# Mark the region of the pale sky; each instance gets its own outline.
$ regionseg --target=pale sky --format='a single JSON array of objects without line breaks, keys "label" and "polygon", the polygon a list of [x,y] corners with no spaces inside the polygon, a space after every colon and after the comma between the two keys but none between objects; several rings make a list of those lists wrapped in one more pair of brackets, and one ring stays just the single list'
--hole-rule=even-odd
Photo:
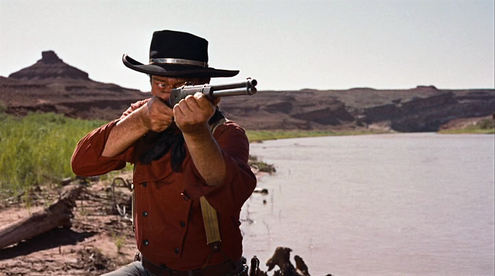
[{"label": "pale sky", "polygon": [[196,1],[142,0],[0,0],[0,76],[6,77],[10,74],[33,64],[40,59],[42,51],[53,50],[67,63],[88,73],[90,78],[96,81],[149,91],[149,80],[147,75],[130,70],[121,63],[121,56],[125,53],[142,62],[147,63],[152,31],[167,29],[190,32],[207,39],[209,43],[210,66],[221,69],[237,69],[241,71],[237,77],[213,79],[213,83],[224,83],[243,80],[247,77],[257,78],[259,90],[340,89],[367,87],[382,89],[406,89],[425,84],[447,89],[478,88],[494,88],[494,0],[488,0],[334,0],[250,0]]}]

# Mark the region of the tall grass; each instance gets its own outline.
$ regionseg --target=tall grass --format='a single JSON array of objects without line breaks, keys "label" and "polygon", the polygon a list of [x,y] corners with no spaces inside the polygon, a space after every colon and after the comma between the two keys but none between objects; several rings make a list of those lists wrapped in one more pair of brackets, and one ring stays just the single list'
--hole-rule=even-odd
[{"label": "tall grass", "polygon": [[8,191],[15,193],[33,185],[57,181],[63,178],[73,176],[70,164],[70,159],[77,142],[88,132],[104,123],[100,121],[78,120],[69,118],[53,113],[34,113],[22,118],[1,114],[0,115],[0,190],[4,192]]}]

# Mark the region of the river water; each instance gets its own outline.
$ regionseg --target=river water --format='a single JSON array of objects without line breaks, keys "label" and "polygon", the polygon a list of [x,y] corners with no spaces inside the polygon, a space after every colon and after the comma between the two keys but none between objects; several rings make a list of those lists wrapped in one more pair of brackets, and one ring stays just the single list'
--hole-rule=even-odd
[{"label": "river water", "polygon": [[494,135],[445,135],[420,133],[286,139],[265,142],[251,145],[251,154],[268,163],[273,163],[278,171],[273,175],[262,178],[257,187],[269,189],[267,195],[255,193],[245,204],[242,211],[242,229],[244,236],[244,253],[248,260],[254,255],[258,256],[264,269],[266,260],[271,256],[278,245],[292,248],[291,259],[297,254],[304,259],[312,276],[331,274],[339,276],[352,275],[494,275]]}]

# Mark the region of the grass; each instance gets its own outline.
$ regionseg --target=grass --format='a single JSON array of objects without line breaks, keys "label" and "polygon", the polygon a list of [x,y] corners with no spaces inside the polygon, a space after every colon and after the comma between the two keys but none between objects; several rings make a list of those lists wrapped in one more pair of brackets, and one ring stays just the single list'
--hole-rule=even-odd
[{"label": "grass", "polygon": [[112,237],[115,245],[117,249],[117,253],[121,253],[121,251],[123,247],[125,244],[125,236],[121,234],[112,233]]},{"label": "grass", "polygon": [[80,138],[93,129],[104,123],[100,121],[76,120],[52,113],[34,113],[22,118],[0,114],[0,190],[11,194],[15,194],[33,185],[49,182],[56,182],[66,177],[74,176],[70,166],[70,160],[74,149]]}]

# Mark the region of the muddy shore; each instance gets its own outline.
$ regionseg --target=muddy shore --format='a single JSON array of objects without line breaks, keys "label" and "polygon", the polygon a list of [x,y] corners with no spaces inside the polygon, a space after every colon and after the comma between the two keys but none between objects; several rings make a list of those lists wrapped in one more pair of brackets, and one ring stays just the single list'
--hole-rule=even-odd
[{"label": "muddy shore", "polygon": [[[110,181],[99,181],[88,183],[76,201],[77,206],[73,208],[72,228],[57,228],[28,240],[12,245],[0,250],[0,275],[98,275],[112,270],[128,263],[133,259],[136,249],[130,218],[130,208],[126,206],[130,196],[130,190],[115,181],[118,187],[112,192]],[[44,209],[57,200],[62,189],[51,189],[47,187],[37,187],[21,197],[2,199],[0,206],[0,225],[4,226],[29,216],[34,213]],[[115,212],[114,203],[125,209],[125,214],[121,215]],[[122,174],[122,180],[130,179],[130,174]]]}]

